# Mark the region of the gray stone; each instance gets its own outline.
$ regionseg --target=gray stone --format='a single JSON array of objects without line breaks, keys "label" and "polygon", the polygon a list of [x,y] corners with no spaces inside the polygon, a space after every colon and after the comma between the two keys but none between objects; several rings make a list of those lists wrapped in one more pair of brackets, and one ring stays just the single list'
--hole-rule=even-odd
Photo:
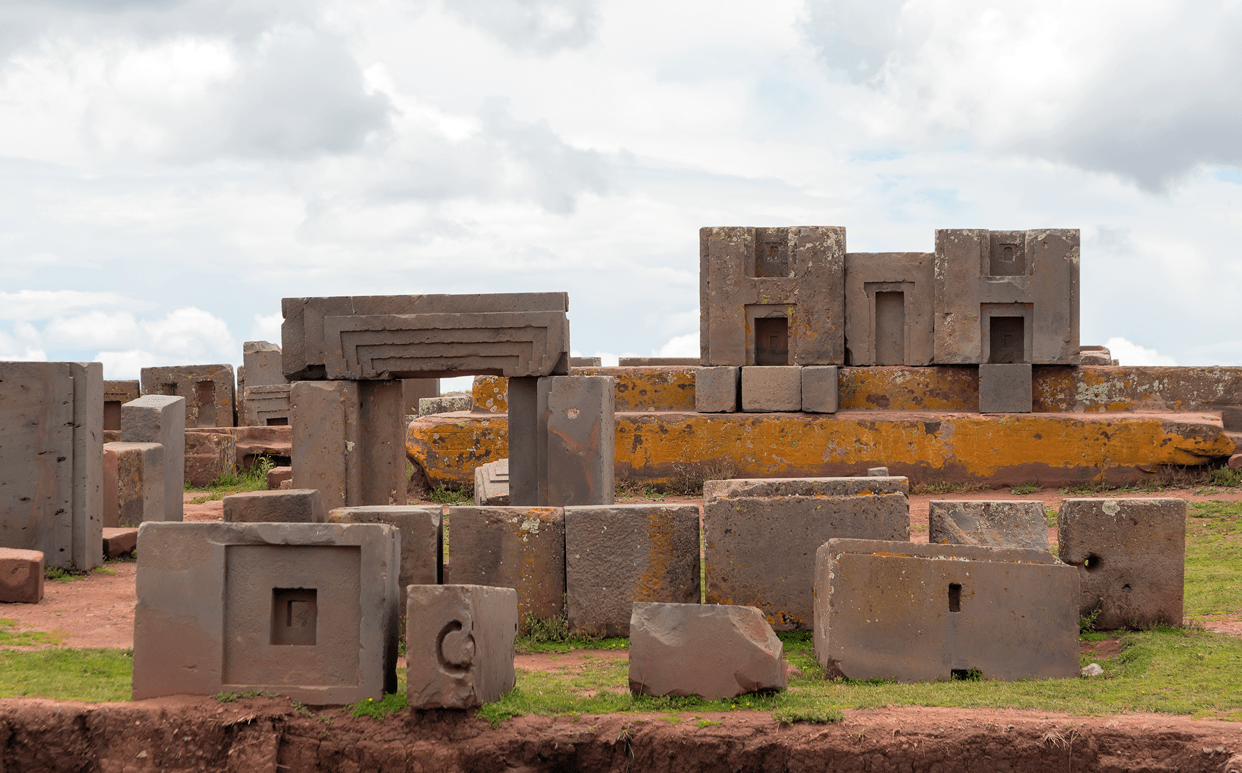
[{"label": "gray stone", "polygon": [[867,473],[867,477],[889,477],[889,472],[887,467],[875,467],[873,468],[868,468]]},{"label": "gray stone", "polygon": [[451,412],[470,411],[473,407],[472,397],[468,395],[447,395],[437,397],[423,398],[419,401],[418,416],[424,416]]},{"label": "gray stone", "polygon": [[212,695],[221,692],[271,691],[311,705],[343,704],[372,699],[396,690],[399,536],[395,529],[382,524],[147,523],[140,527],[136,587],[132,695],[135,700],[174,694]]},{"label": "gray stone", "polygon": [[845,258],[845,341],[848,363],[855,366],[890,365],[924,366],[931,364],[934,352],[933,318],[934,308],[933,253],[846,253]]},{"label": "gray stone", "polygon": [[741,369],[741,389],[742,409],[746,412],[798,412],[802,410],[802,368],[797,366],[748,366]]},{"label": "gray stone", "polygon": [[811,413],[836,413],[838,409],[838,366],[806,366],[801,369],[801,411]]},{"label": "gray stone", "polygon": [[507,457],[475,468],[474,502],[476,506],[506,506],[510,505],[509,486],[509,461]]},{"label": "gray stone", "polygon": [[946,679],[976,670],[987,679],[1066,678],[1078,675],[1078,578],[1075,571],[1044,551],[834,539],[818,548],[815,569],[815,654],[826,676],[856,679],[893,678],[902,681]]},{"label": "gray stone", "polygon": [[1048,551],[1046,512],[1042,501],[985,501],[981,500],[947,501],[932,500],[929,504],[929,542],[933,544],[946,544]]},{"label": "gray stone", "polygon": [[610,376],[554,376],[540,379],[538,385],[538,427],[536,436],[538,457],[539,501],[540,506],[560,507],[572,505],[611,505],[615,497],[614,468],[615,446],[615,379]]},{"label": "gray stone", "polygon": [[517,594],[513,589],[467,585],[411,585],[408,589],[406,625],[407,705],[416,710],[441,708],[470,709],[500,698],[515,685],[514,645],[518,624]]},{"label": "gray stone", "polygon": [[440,381],[437,377],[428,379],[402,379],[403,415],[417,417],[419,408],[419,401],[424,398],[438,397],[440,393]]},{"label": "gray stone", "polygon": [[1102,675],[1104,672],[1101,666],[1096,663],[1092,663],[1082,668],[1080,671],[1081,676],[1086,677],[1093,677]]},{"label": "gray stone", "polygon": [[244,402],[243,417],[245,426],[282,426],[290,424],[292,384],[258,386],[247,385],[244,390]]},{"label": "gray stone", "polygon": [[631,693],[657,696],[698,696],[706,700],[733,698],[743,694],[787,688],[787,672],[783,657],[783,646],[759,610],[753,607],[639,602],[634,604],[630,626],[629,681]]},{"label": "gray stone", "polygon": [[979,409],[981,413],[1031,413],[1033,404],[1032,367],[1028,362],[1024,364],[980,364],[979,369]]},{"label": "gray stone", "polygon": [[132,443],[119,442],[103,444],[103,528],[136,527],[147,520],[164,521],[167,514],[164,501],[166,494],[164,479],[164,447],[157,443]]},{"label": "gray stone", "polygon": [[701,363],[698,357],[619,357],[618,367],[667,367],[690,366],[697,366]]},{"label": "gray stone", "polygon": [[282,357],[280,347],[272,343],[264,341],[251,341],[243,343],[243,361],[246,373],[246,383],[249,387],[283,385],[288,383],[285,378],[282,369]]},{"label": "gray stone", "polygon": [[160,395],[146,395],[122,406],[122,423],[121,436],[122,442],[145,443],[159,443],[163,448],[164,468],[163,472],[165,521],[183,521],[183,496],[185,479],[186,439],[186,398]]},{"label": "gray stone", "polygon": [[706,482],[704,486],[703,526],[706,549],[706,601],[715,604],[743,604],[758,607],[776,630],[811,630],[813,615],[812,584],[816,549],[833,537],[909,541],[908,481],[903,477],[862,477],[858,478],[751,479]]},{"label": "gray stone", "polygon": [[247,492],[226,496],[223,501],[223,522],[228,523],[323,523],[328,519],[319,491],[312,489],[294,489],[290,490],[264,490]]},{"label": "gray stone", "polygon": [[138,398],[140,394],[140,385],[138,380],[122,380],[118,381],[104,380],[104,391],[103,424],[104,430],[119,431],[121,427],[121,406],[126,403]]},{"label": "gray stone", "polygon": [[1099,366],[1104,366],[1117,365],[1116,361],[1111,358],[1111,353],[1107,347],[1101,346],[1080,346],[1080,365]]},{"label": "gray stone", "polygon": [[569,357],[569,363],[570,367],[597,368],[602,366],[602,357]]},{"label": "gray stone", "polygon": [[700,595],[699,510],[695,504],[630,504],[565,508],[566,574],[568,617],[571,631],[609,636],[628,636],[633,602],[699,603]]},{"label": "gray stone", "polygon": [[13,603],[36,604],[42,600],[44,593],[44,554],[40,551],[0,547],[0,603]]},{"label": "gray stone", "polygon": [[738,398],[740,373],[741,368],[732,366],[719,366],[715,367],[698,367],[695,373],[695,403],[696,411],[702,413],[729,413],[738,411]]},{"label": "gray stone", "polygon": [[442,582],[443,572],[443,541],[442,508],[438,506],[426,507],[404,506],[373,506],[335,509],[328,513],[327,521],[331,523],[383,523],[396,528],[400,533],[401,557],[399,587],[403,589],[410,585],[435,585]]},{"label": "gray stone", "polygon": [[136,549],[139,528],[133,527],[122,527],[114,528],[104,527],[103,532],[104,555],[107,560],[115,559],[131,553]]},{"label": "gray stone", "polygon": [[540,455],[539,378],[509,378],[507,388],[508,422],[509,504],[515,506],[538,506],[540,502]]},{"label": "gray stone", "polygon": [[1058,553],[1061,560],[1077,567],[1081,578],[1081,594],[1078,609],[1082,616],[1092,615],[1098,608],[1094,626],[1100,630],[1159,625],[1181,626],[1183,618],[1186,504],[1183,500],[1171,498],[1145,498],[1141,499],[1063,499],[1058,512]]},{"label": "gray stone", "polygon": [[1225,406],[1220,409],[1223,427],[1226,432],[1242,432],[1242,406]]},{"label": "gray stone", "polygon": [[142,391],[144,395],[180,396],[186,399],[185,422],[187,427],[234,427],[234,401],[235,379],[233,366],[228,364],[213,364],[142,368],[141,373]]}]

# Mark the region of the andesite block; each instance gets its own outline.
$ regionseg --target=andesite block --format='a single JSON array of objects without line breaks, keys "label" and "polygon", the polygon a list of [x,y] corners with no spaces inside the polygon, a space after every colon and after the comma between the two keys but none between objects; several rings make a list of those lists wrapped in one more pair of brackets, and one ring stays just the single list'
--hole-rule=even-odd
[{"label": "andesite block", "polygon": [[423,507],[415,506],[363,506],[332,509],[326,516],[329,523],[382,523],[396,528],[400,534],[401,562],[400,566],[399,587],[403,589],[410,585],[435,585],[442,582],[443,572],[443,534],[442,511],[440,506]]},{"label": "andesite block", "polygon": [[806,366],[801,369],[801,411],[809,413],[836,413],[838,409],[838,366]]},{"label": "andesite block", "polygon": [[103,469],[104,475],[103,498],[103,524],[104,528],[121,527],[136,527],[146,520],[164,521],[167,513],[164,502],[166,496],[164,446],[158,443],[132,443],[119,442],[103,444]]},{"label": "andesite block", "polygon": [[741,387],[742,410],[746,412],[798,412],[802,410],[802,368],[797,366],[748,366],[741,369]]},{"label": "andesite block", "polygon": [[187,427],[234,427],[235,376],[233,366],[229,364],[210,364],[141,368],[142,394],[150,396],[158,395],[183,397],[186,401],[185,423]]},{"label": "andesite block", "polygon": [[984,413],[1030,413],[1032,409],[1032,366],[1028,363],[1023,364],[980,364],[979,369],[979,412]]},{"label": "andesite block", "polygon": [[328,518],[318,489],[294,489],[290,490],[264,490],[247,492],[226,496],[223,501],[223,522],[228,523],[324,523]]},{"label": "andesite block", "polygon": [[736,366],[698,367],[695,372],[695,408],[698,413],[729,413],[738,411],[738,400],[739,382],[741,369]]},{"label": "andesite block", "polygon": [[159,443],[163,448],[164,469],[163,473],[165,521],[183,521],[183,496],[185,477],[186,435],[185,431],[186,401],[184,397],[157,395],[146,395],[122,406],[122,423],[121,436],[122,442],[148,443]]},{"label": "andesite block", "polygon": [[414,709],[469,709],[498,699],[515,686],[514,645],[518,627],[517,593],[513,589],[472,585],[410,585],[408,589],[406,616],[407,704]]},{"label": "andesite block", "polygon": [[933,544],[947,544],[1049,551],[1046,512],[1042,501],[965,500],[957,501],[934,500],[929,503],[929,542]]}]

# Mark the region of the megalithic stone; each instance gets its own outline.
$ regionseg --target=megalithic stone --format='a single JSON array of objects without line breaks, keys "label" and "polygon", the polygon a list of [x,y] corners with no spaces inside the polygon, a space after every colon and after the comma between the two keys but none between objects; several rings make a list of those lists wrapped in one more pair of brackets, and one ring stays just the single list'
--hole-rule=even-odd
[{"label": "megalithic stone", "polygon": [[185,431],[186,401],[184,397],[157,395],[146,395],[122,406],[122,442],[147,443],[160,443],[163,447],[164,521],[182,521],[184,509],[182,493],[184,489],[186,436]]},{"label": "megalithic stone", "polygon": [[609,376],[568,376],[540,378],[538,386],[538,445],[540,500],[542,506],[560,507],[571,505],[611,505],[615,500],[614,469],[615,443],[615,379]]},{"label": "megalithic stone", "polygon": [[1042,501],[985,501],[979,500],[945,501],[934,500],[929,503],[929,542],[933,544],[951,544],[1001,548],[1048,550],[1046,511]]},{"label": "megalithic stone", "polygon": [[408,597],[406,615],[407,703],[413,709],[449,708],[454,709],[473,708],[498,699],[515,685],[514,646],[518,624],[517,593],[514,589],[473,585],[412,585],[407,588]]},{"label": "megalithic stone", "polygon": [[235,376],[232,364],[210,364],[144,368],[140,370],[143,395],[181,396],[187,399],[185,421],[187,427],[234,427],[235,395]]}]

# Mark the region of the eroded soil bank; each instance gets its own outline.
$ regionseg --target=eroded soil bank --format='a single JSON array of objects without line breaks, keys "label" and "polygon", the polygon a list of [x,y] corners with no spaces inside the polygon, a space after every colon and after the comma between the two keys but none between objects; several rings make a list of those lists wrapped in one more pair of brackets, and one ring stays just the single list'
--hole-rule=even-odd
[{"label": "eroded soil bank", "polygon": [[209,698],[178,697],[125,704],[93,704],[14,699],[0,700],[0,773],[48,771],[119,773],[213,771],[260,773],[323,771],[1072,771],[1242,771],[1242,729],[1238,724],[1159,715],[1083,717],[1043,712],[917,708],[846,711],[846,721],[835,725],[781,725],[764,714],[618,715],[561,718],[521,717],[492,728],[487,722],[455,712],[404,712],[386,720],[345,718],[337,709],[299,713],[284,699],[245,699],[223,705]]}]

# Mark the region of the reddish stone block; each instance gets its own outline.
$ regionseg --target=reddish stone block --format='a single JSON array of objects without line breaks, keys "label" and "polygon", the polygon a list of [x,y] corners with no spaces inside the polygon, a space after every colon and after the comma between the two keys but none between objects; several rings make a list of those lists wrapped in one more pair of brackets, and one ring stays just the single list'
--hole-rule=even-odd
[{"label": "reddish stone block", "polygon": [[9,548],[0,548],[0,602],[13,603],[37,603],[43,598],[44,564],[44,554],[40,551]]}]

